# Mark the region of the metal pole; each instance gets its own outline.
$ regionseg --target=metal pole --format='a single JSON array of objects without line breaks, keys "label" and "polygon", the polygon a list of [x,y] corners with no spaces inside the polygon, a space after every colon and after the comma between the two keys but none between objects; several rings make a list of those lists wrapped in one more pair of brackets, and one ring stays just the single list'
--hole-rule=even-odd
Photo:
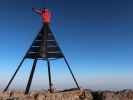
[{"label": "metal pole", "polygon": [[79,90],[80,88],[77,81],[75,77],[69,64],[68,63],[68,62],[64,56],[65,63],[67,64],[67,65],[71,75],[72,75],[73,78],[76,85]]},{"label": "metal pole", "polygon": [[50,63],[48,59],[47,62],[48,70],[49,82],[49,87],[50,93],[54,92],[52,91],[52,87],[51,74]]},{"label": "metal pole", "polygon": [[[80,89],[80,88],[77,81],[75,77],[69,64],[64,55],[63,55],[64,57],[65,63],[66,63],[71,74],[78,89]],[[60,49],[62,48],[59,48],[62,53],[62,54],[64,54],[62,50]],[[57,41],[56,40],[56,44],[59,45]],[[55,39],[54,33],[53,36]]]},{"label": "metal pole", "polygon": [[28,94],[29,92],[32,81],[35,70],[37,62],[37,59],[35,59],[33,63],[32,69],[30,75],[27,86],[25,92],[25,94]]},{"label": "metal pole", "polygon": [[13,80],[18,72],[25,59],[25,56],[20,63],[18,67],[13,75],[5,89],[4,88],[3,92],[6,92],[11,84]]}]

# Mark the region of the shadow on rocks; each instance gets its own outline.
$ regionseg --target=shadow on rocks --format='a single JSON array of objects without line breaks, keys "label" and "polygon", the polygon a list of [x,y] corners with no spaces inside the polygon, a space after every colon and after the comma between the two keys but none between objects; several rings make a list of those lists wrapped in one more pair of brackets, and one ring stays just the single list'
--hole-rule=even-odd
[{"label": "shadow on rocks", "polygon": [[102,97],[102,93],[97,91],[98,92],[92,92],[93,100],[103,100]]}]

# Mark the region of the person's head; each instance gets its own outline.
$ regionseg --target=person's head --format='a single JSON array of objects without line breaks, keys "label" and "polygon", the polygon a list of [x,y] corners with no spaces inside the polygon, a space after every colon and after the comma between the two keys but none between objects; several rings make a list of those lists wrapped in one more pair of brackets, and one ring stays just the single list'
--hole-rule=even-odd
[{"label": "person's head", "polygon": [[45,8],[44,8],[41,10],[45,13],[49,13],[49,10]]},{"label": "person's head", "polygon": [[44,12],[46,8],[42,8],[43,13]]},{"label": "person's head", "polygon": [[45,8],[44,10],[46,13],[50,11],[49,10]]},{"label": "person's head", "polygon": [[45,12],[49,12],[49,11],[47,8],[43,8],[42,11]]}]

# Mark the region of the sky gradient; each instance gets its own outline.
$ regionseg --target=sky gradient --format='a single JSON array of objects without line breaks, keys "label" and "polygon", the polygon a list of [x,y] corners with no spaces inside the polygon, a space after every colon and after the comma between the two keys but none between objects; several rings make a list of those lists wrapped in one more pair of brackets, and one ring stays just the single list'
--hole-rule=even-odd
[{"label": "sky gradient", "polygon": [[[0,61],[0,88],[2,89],[6,84],[15,70],[17,66],[21,60],[23,56],[29,47],[32,41],[40,29],[42,25],[41,19],[39,16],[32,12],[32,7],[36,7],[38,8],[45,7],[49,8],[53,12],[52,17],[51,28],[69,62],[72,67],[74,73],[78,80],[81,87],[93,89],[114,89],[112,90],[129,88],[133,89],[133,82],[132,78],[133,74],[133,14],[133,0],[69,0],[1,0],[0,3]],[[53,81],[56,88],[68,88],[74,86],[73,81],[70,75],[66,66],[62,60],[58,60],[57,63],[52,61],[52,66],[55,65],[52,69]],[[36,70],[35,75],[32,86],[33,89],[45,89],[48,87],[48,83],[47,70],[45,62],[39,62]],[[11,88],[20,88],[24,89],[28,78],[31,67],[31,61],[27,60],[24,64],[17,76],[13,82]],[[43,1],[49,1],[46,3]]]}]

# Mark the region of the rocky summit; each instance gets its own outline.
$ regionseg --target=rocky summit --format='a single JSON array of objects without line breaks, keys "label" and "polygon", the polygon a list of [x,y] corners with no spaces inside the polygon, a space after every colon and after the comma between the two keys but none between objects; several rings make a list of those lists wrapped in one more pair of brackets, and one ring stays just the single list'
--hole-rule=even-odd
[{"label": "rocky summit", "polygon": [[13,91],[3,92],[5,93],[1,92],[0,93],[0,100],[133,100],[133,91],[131,90],[126,90],[114,92],[115,91],[95,91],[95,92],[88,90],[73,90],[69,91],[64,91],[60,92],[50,93],[46,91],[33,91],[28,94],[29,95],[24,95],[24,92],[22,91]]},{"label": "rocky summit", "polygon": [[50,93],[45,91],[35,92],[36,91],[31,92],[27,95],[24,95],[24,92],[20,91],[12,91],[8,92],[10,91],[3,93],[2,91],[0,94],[0,100],[93,100],[93,98],[90,92],[88,91],[72,90],[74,91],[65,91],[53,93]]}]

